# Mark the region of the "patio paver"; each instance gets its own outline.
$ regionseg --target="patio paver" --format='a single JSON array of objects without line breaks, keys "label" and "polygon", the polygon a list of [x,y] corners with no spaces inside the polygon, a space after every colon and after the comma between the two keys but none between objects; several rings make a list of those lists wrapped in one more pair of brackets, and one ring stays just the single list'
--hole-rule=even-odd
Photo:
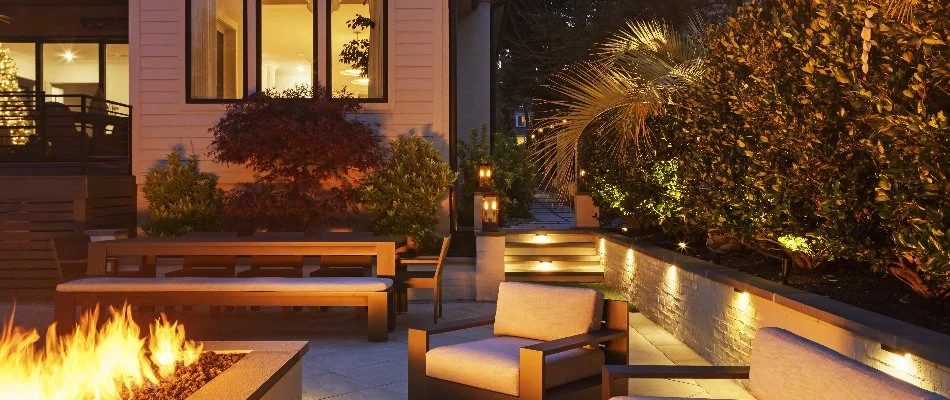
[{"label": "patio paver", "polygon": [[[328,312],[311,313],[305,310],[285,319],[278,308],[266,308],[260,312],[250,312],[242,319],[227,311],[219,316],[210,316],[206,310],[199,309],[176,316],[185,324],[189,337],[205,340],[310,340],[310,350],[304,358],[303,385],[305,400],[331,399],[336,400],[361,399],[407,399],[407,327],[424,325],[431,317],[431,303],[411,303],[408,314],[399,315],[396,330],[386,343],[365,342],[365,322],[357,318],[350,309],[335,308]],[[630,316],[631,363],[668,365],[679,364],[710,365],[706,361],[667,332],[638,313]],[[631,380],[631,393],[644,396],[701,397],[740,399],[753,399],[740,385],[732,381],[659,380]],[[52,320],[52,302],[22,302],[17,305],[17,324],[23,326],[37,328],[42,332]],[[491,303],[460,302],[445,304],[445,321],[493,314],[495,305]],[[434,346],[465,342],[492,336],[491,326],[434,336],[432,342]],[[10,302],[3,302],[0,306],[0,319],[6,319],[12,309]]]}]

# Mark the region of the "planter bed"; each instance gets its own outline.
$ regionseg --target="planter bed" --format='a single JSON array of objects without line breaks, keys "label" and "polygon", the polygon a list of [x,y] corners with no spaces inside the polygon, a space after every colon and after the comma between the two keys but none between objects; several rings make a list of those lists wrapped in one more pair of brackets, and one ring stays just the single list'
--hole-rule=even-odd
[{"label": "planter bed", "polygon": [[[833,262],[813,270],[793,269],[786,285],[812,293],[825,296],[861,308],[946,334],[950,334],[950,303],[935,302],[921,297],[892,275],[874,271],[866,264],[845,260]],[[703,243],[690,243],[684,254],[779,283],[782,281],[782,267],[779,261],[750,250],[744,249],[731,254],[719,255],[708,250]],[[635,240],[645,242],[683,253],[678,247],[679,241],[661,233],[639,232],[629,232],[623,235]]]}]

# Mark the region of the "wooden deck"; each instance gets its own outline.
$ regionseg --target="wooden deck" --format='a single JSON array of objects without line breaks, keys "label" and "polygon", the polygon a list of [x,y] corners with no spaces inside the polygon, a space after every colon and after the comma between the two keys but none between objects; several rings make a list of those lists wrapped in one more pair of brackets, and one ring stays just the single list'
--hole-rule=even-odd
[{"label": "wooden deck", "polygon": [[133,176],[0,176],[0,227],[0,296],[6,299],[24,299],[51,298],[55,286],[59,279],[50,242],[50,238],[81,233],[88,229],[122,228],[134,232],[136,225],[136,188]]}]

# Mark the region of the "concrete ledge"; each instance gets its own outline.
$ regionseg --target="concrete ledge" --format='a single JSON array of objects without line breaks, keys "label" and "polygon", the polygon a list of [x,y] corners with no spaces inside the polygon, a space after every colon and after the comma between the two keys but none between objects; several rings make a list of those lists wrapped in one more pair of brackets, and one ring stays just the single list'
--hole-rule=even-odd
[{"label": "concrete ledge", "polygon": [[950,367],[950,336],[822,296],[784,285],[682,254],[651,244],[639,242],[616,234],[600,230],[590,230],[600,237],[675,266],[680,269],[768,300],[819,320],[891,347],[899,351],[907,352],[946,367]]}]

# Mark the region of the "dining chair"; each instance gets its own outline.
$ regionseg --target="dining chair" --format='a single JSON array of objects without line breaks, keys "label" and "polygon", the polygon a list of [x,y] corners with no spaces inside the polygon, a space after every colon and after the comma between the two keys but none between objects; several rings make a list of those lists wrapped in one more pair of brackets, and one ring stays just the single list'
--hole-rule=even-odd
[{"label": "dining chair", "polygon": [[[166,273],[164,277],[235,277],[235,272],[237,255],[217,256],[195,255],[183,256],[183,268]],[[192,232],[185,235],[186,238],[238,238],[237,232]]]},{"label": "dining chair", "polygon": [[397,288],[398,303],[400,307],[407,302],[407,290],[422,288],[433,289],[433,321],[437,324],[438,318],[442,316],[442,272],[447,254],[451,241],[451,235],[444,236],[440,253],[437,257],[426,257],[404,258],[399,261],[404,266],[435,265],[434,270],[397,270],[395,280]]},{"label": "dining chair", "polygon": [[[251,265],[250,269],[237,273],[237,277],[282,277],[299,278],[303,276],[303,256],[297,255],[255,255],[250,258]],[[257,232],[251,237],[261,239],[302,239],[304,236],[304,232]]]}]

